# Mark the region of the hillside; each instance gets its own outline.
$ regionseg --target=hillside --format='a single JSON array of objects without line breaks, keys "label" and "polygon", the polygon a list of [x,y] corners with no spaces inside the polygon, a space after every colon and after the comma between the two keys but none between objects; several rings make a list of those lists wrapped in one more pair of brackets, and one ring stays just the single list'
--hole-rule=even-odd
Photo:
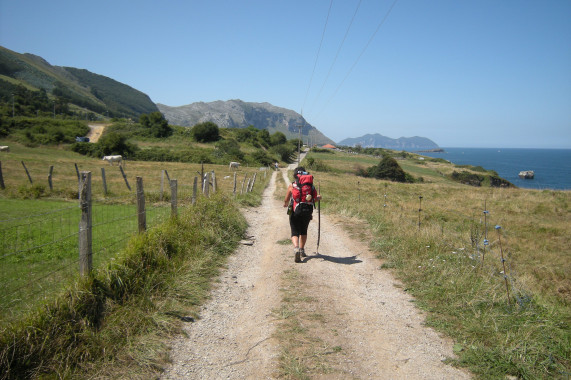
[{"label": "hillside", "polygon": [[[14,94],[19,116],[29,113],[34,114],[51,111],[70,115],[90,112],[111,117],[137,117],[142,114],[154,112],[158,110],[156,106],[147,95],[113,79],[81,69],[70,67],[53,66],[42,58],[31,54],[20,54],[0,46],[0,99],[5,106],[13,101],[12,94]],[[53,106],[56,102],[57,109]]]},{"label": "hillside", "polygon": [[192,126],[198,123],[209,121],[213,122],[222,128],[245,128],[251,125],[258,129],[266,129],[271,134],[277,131],[284,133],[287,138],[295,138],[299,136],[299,125],[304,125],[301,132],[303,141],[315,144],[334,143],[316,128],[307,123],[301,115],[294,111],[272,105],[268,103],[261,103],[245,102],[241,100],[227,100],[229,101],[199,102],[177,107],[172,107],[157,103],[158,108],[165,116],[169,123],[182,126]]},{"label": "hillside", "polygon": [[343,140],[338,143],[340,145],[351,146],[353,147],[359,145],[364,148],[380,148],[396,150],[415,151],[439,149],[439,146],[434,142],[428,138],[415,136],[410,138],[402,137],[394,139],[382,135],[378,134],[367,134],[363,136],[355,138],[348,138]]}]

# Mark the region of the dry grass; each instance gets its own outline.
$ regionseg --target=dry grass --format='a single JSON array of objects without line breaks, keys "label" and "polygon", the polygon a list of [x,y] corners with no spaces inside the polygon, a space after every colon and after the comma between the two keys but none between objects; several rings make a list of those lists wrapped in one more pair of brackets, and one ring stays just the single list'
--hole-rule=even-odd
[{"label": "dry grass", "polygon": [[[453,166],[437,162],[419,163],[413,158],[398,161],[401,166],[416,177],[423,176],[424,183],[402,184],[355,176],[347,171],[352,167],[366,167],[379,161],[367,156],[359,163],[359,156],[338,153],[333,156],[326,154],[311,154],[333,169],[328,172],[313,172],[323,194],[322,211],[358,219],[365,222],[366,232],[360,234],[358,222],[350,226],[352,233],[367,240],[382,260],[384,268],[391,268],[416,298],[419,305],[429,312],[428,323],[452,336],[460,344],[461,358],[458,364],[469,366],[474,373],[485,378],[509,374],[526,378],[563,378],[570,373],[571,265],[571,191],[541,191],[520,189],[478,188],[451,182],[441,174],[453,171]],[[502,254],[506,265],[505,279]]]},{"label": "dry grass", "polygon": [[[1,159],[3,177],[6,189],[2,191],[5,196],[18,196],[18,192],[23,189],[32,187],[21,162],[24,161],[35,186],[43,186],[47,196],[73,198],[77,197],[77,176],[75,165],[76,163],[79,171],[92,171],[93,196],[96,198],[103,197],[103,184],[101,167],[105,169],[107,187],[109,196],[124,195],[130,193],[126,185],[120,170],[116,164],[112,166],[100,159],[86,157],[70,151],[54,148],[29,148],[15,144],[10,144],[11,149],[10,153],[3,153]],[[162,170],[166,170],[170,179],[177,179],[179,191],[183,197],[191,196],[194,179],[202,169],[201,164],[167,162],[126,161],[124,165],[124,171],[132,191],[136,188],[136,176],[143,177],[145,191],[159,193],[161,186]],[[215,170],[218,188],[222,191],[230,194],[233,190],[233,183],[234,173],[225,165],[204,164],[204,172]],[[252,168],[244,167],[237,172],[237,193],[241,188],[241,183],[246,175],[250,178],[257,172],[257,182],[264,173],[258,167]],[[53,191],[49,192],[48,179],[49,167],[54,165],[53,176]],[[165,175],[164,193],[169,193]]]}]

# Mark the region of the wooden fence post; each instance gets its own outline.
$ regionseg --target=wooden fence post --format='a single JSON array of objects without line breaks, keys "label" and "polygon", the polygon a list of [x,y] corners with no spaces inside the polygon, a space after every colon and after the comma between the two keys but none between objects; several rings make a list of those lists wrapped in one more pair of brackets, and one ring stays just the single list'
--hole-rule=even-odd
[{"label": "wooden fence post", "polygon": [[191,203],[193,206],[196,202],[197,192],[198,181],[198,177],[195,176],[194,178],[193,191]]},{"label": "wooden fence post", "polygon": [[238,173],[234,172],[234,176],[233,191],[233,195],[236,196],[236,192],[237,180],[237,174]]},{"label": "wooden fence post", "polygon": [[48,180],[48,182],[50,190],[53,190],[53,186],[52,179],[53,170],[54,166],[52,164],[49,169]]},{"label": "wooden fence post", "polygon": [[131,188],[129,184],[126,176],[123,169],[122,165],[119,165],[120,170],[123,177],[126,185],[129,191],[131,191]]},{"label": "wooden fence post", "polygon": [[244,191],[244,186],[246,182],[247,176],[247,174],[246,174],[242,183],[241,190],[240,194],[242,195]]},{"label": "wooden fence post", "polygon": [[214,169],[211,173],[212,183],[212,193],[215,194],[217,189],[217,186],[215,173]]},{"label": "wooden fence post", "polygon": [[5,189],[5,186],[3,178],[1,162],[0,160],[0,187],[1,189]]},{"label": "wooden fence post", "polygon": [[170,181],[171,195],[171,217],[176,217],[177,215],[177,181],[178,180],[174,179]]},{"label": "wooden fence post", "polygon": [[81,179],[80,178],[80,173],[78,167],[76,163],[74,163],[75,168],[77,177],[78,179],[78,183]]},{"label": "wooden fence post", "polygon": [[209,197],[209,192],[210,176],[210,172],[207,172],[205,175],[205,179],[203,185],[203,192],[206,197]]},{"label": "wooden fence post", "polygon": [[103,186],[104,196],[106,196],[108,192],[106,181],[105,169],[103,167],[101,168],[102,180]]},{"label": "wooden fence post", "polygon": [[250,193],[253,189],[256,179],[257,172],[256,174],[255,172],[250,186],[248,193],[249,191]]},{"label": "wooden fence post", "polygon": [[28,170],[24,162],[22,160],[21,163],[23,166],[30,182],[32,185],[33,183],[33,182]]},{"label": "wooden fence post", "polygon": [[246,187],[246,192],[247,194],[250,190],[250,185],[252,181],[252,178],[248,179],[248,181]]},{"label": "wooden fence post", "polygon": [[145,201],[143,185],[143,177],[136,177],[136,191],[137,205],[138,225],[138,229],[139,233],[146,232],[146,220]]},{"label": "wooden fence post", "polygon": [[163,199],[164,183],[165,174],[165,170],[162,170],[161,173],[160,193],[160,200],[162,203]]},{"label": "wooden fence post", "polygon": [[91,272],[92,268],[92,215],[91,192],[91,172],[82,172],[80,179],[80,192],[79,196],[80,200],[81,216],[79,227],[79,270],[81,276],[86,276]]}]

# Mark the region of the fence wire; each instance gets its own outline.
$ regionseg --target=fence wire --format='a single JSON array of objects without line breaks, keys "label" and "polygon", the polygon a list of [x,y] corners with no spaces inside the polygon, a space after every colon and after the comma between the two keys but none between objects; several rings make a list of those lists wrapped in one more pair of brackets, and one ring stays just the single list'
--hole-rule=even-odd
[{"label": "fence wire", "polygon": [[[0,322],[18,317],[29,308],[36,307],[44,300],[51,299],[79,276],[80,264],[79,249],[81,209],[78,200],[65,206],[58,206],[49,211],[0,220]],[[112,261],[119,251],[125,247],[128,240],[139,232],[137,201],[135,188],[131,192],[123,195],[101,195],[93,196],[91,206],[92,258],[93,268],[100,268]],[[171,199],[172,195],[169,182],[165,181],[166,186],[162,187],[162,192],[155,189],[144,191],[146,230],[153,229],[159,226],[171,217],[172,211]],[[190,206],[198,197],[203,196],[202,181],[198,177],[196,190],[191,176],[190,183],[176,183],[177,208]],[[215,181],[220,181],[213,172],[209,172],[209,188],[211,193],[216,190],[213,185]],[[241,182],[237,182],[237,193],[240,193]],[[241,181],[246,182],[248,175]],[[44,205],[50,201],[41,201]],[[53,201],[57,204],[63,201]]]}]

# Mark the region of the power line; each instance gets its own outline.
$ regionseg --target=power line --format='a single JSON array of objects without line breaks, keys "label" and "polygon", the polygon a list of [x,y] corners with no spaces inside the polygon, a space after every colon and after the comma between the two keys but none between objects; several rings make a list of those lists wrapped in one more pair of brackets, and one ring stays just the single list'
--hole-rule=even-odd
[{"label": "power line", "polygon": [[313,103],[312,108],[314,107],[322,92],[329,77],[338,57],[344,43],[349,33],[351,27],[354,21],[356,15],[360,7],[362,0],[359,0],[359,2],[351,20],[349,24],[345,34],[339,46],[335,56],[327,74],[323,83]]},{"label": "power line", "polygon": [[384,24],[398,0],[394,0],[394,1],[383,18],[378,25],[376,29],[369,39],[367,43],[345,76],[339,85],[331,96],[324,105],[318,115],[321,114],[328,104],[330,103],[351,73],[371,43],[379,30],[383,24]]},{"label": "power line", "polygon": [[311,75],[309,83],[304,100],[302,107],[302,116],[303,114],[303,109],[307,100],[308,94],[311,87],[312,82],[314,75],[320,52],[322,45],[329,18],[332,6],[333,0],[331,0],[330,3],[326,20],[322,34],[321,39],[319,46],[314,64],[313,70]]}]

